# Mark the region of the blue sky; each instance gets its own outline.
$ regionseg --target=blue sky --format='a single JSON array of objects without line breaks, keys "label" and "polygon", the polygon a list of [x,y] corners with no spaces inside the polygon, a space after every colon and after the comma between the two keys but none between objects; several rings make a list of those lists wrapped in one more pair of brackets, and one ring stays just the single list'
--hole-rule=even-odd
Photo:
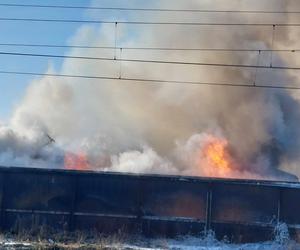
[{"label": "blue sky", "polygon": [[[0,21],[0,43],[16,43],[49,44],[66,45],[81,24],[46,23],[12,22]],[[110,19],[111,13],[100,11],[87,11],[80,9],[56,9],[34,8],[0,7],[0,13],[1,17],[37,18],[78,19]],[[29,84],[34,77],[28,76],[6,75],[0,74],[0,87],[1,91],[0,104],[0,121],[8,121],[15,107],[20,101],[24,95]],[[62,61],[61,59],[37,58],[26,57],[6,56],[0,55],[0,70],[15,71],[22,71],[45,72],[50,64],[56,69],[59,69]],[[116,4],[120,6],[116,0],[112,2],[107,0],[101,1],[74,0],[76,1],[62,0],[41,1],[35,0],[25,0],[27,4],[75,5],[82,6],[88,6],[92,4],[102,6]],[[63,54],[67,50],[63,48],[39,48],[17,47],[0,46],[0,51],[12,51],[25,52]],[[7,0],[0,3],[17,3],[24,4],[25,2],[22,0],[17,1]]]},{"label": "blue sky", "polygon": [[[77,24],[38,23],[31,23],[9,22],[2,21],[0,24],[0,43],[19,43],[50,44],[60,44],[65,45],[70,37],[74,34],[79,25]],[[7,121],[9,118],[14,108],[22,98],[28,85],[34,77],[27,76],[20,76],[4,75],[0,74],[0,87],[1,91],[0,104],[0,121]],[[55,18],[78,19],[87,17],[85,11],[81,10],[67,10],[56,9],[52,10],[39,8],[37,9],[9,7],[0,7],[0,13],[1,17],[8,17]],[[56,68],[60,68],[61,60],[42,58],[38,58],[6,56],[0,56],[0,70],[17,71],[25,71],[44,72],[50,63]],[[66,49],[50,49],[36,48],[34,49],[21,47],[17,48],[0,46],[0,51],[38,52],[64,53]],[[70,1],[63,1],[43,1],[43,4],[70,4]],[[85,6],[89,5],[89,1],[83,0],[77,0],[71,3]],[[30,1],[26,0],[26,4],[35,3],[41,4],[41,1]],[[24,1],[10,1],[6,3],[24,3]]]},{"label": "blue sky", "polygon": [[[22,22],[0,21],[0,43],[50,44],[67,45],[78,29],[81,24],[67,23],[46,23]],[[74,19],[117,20],[123,20],[133,13],[130,12],[104,11],[90,11],[79,9],[58,9],[36,8],[4,7],[0,7],[0,16],[10,18],[38,18],[61,19]],[[7,122],[9,119],[14,109],[22,99],[29,84],[35,77],[30,76],[10,75],[0,74],[0,89],[1,93],[0,100],[0,122]],[[42,73],[46,71],[49,65],[53,66],[58,71],[62,63],[62,59],[57,59],[25,57],[9,56],[0,55],[0,71],[21,71],[38,72]],[[2,0],[1,3],[7,3],[55,5],[101,6],[118,7],[144,7],[148,5],[155,7],[156,0],[149,1],[133,0],[124,1],[119,0],[44,0]],[[0,46],[0,51],[6,52],[10,51],[28,53],[43,53],[64,54],[68,50],[64,48],[37,48]]]}]

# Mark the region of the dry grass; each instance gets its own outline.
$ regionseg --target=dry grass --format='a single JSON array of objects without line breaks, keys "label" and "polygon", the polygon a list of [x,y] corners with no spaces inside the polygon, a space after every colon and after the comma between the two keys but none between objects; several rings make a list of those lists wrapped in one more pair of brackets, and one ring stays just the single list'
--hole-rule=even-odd
[{"label": "dry grass", "polygon": [[[48,250],[65,249],[65,250],[70,249],[85,249],[83,250],[92,249],[99,250],[118,249],[122,249],[121,245],[130,238],[120,231],[116,234],[111,235],[107,235],[101,234],[95,231],[92,231],[88,233],[79,231],[70,233],[66,231],[59,232],[55,232],[47,227],[39,227],[38,229],[36,228],[29,231],[21,230],[8,233],[4,234],[0,234],[0,241],[4,243],[0,247],[1,249],[5,249],[5,242],[17,242],[24,245],[24,248],[19,249],[44,249]],[[28,248],[26,248],[26,244],[32,245]]]}]

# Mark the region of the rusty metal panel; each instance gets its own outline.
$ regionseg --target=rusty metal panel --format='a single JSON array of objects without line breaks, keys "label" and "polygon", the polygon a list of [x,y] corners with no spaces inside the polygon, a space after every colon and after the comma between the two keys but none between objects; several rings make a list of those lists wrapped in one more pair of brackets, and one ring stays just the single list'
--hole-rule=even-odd
[{"label": "rusty metal panel", "polygon": [[3,196],[4,193],[4,174],[2,173],[0,173],[0,208],[2,211],[3,205],[4,194]]},{"label": "rusty metal panel", "polygon": [[298,189],[282,189],[281,206],[280,213],[281,217],[280,220],[285,222],[289,224],[300,224],[300,190]]},{"label": "rusty metal panel", "polygon": [[245,224],[229,223],[212,223],[212,227],[218,240],[223,240],[225,239],[230,241],[231,242],[247,243],[254,242],[259,242],[270,241],[274,239],[274,227],[270,225],[268,226],[258,224],[254,225]]},{"label": "rusty metal panel", "polygon": [[254,185],[238,185],[226,183],[217,183],[219,184],[214,184],[212,202],[212,222],[229,222],[242,223],[240,222],[249,223],[277,223],[278,207],[279,193],[278,189],[266,186]]},{"label": "rusty metal panel", "polygon": [[3,229],[4,227],[6,214],[5,216],[4,198],[6,197],[4,197],[5,191],[5,178],[4,173],[1,173],[0,171],[0,228]]},{"label": "rusty metal panel", "polygon": [[32,213],[19,211],[17,212],[6,211],[6,218],[4,228],[8,231],[16,233],[21,232],[27,231],[29,233],[39,233],[43,230],[53,231],[64,231],[68,230],[69,226],[69,216],[65,214],[54,214]]},{"label": "rusty metal panel", "polygon": [[140,233],[140,226],[139,221],[138,219],[124,216],[125,217],[111,216],[105,216],[85,215],[75,215],[76,227],[77,230],[82,231],[95,231],[100,232],[105,234],[118,233]]},{"label": "rusty metal panel", "polygon": [[7,186],[5,192],[4,206],[6,209],[27,210],[50,211],[65,212],[69,212],[70,210],[73,188],[73,180],[72,176],[55,174],[49,174],[51,175],[35,172],[30,172],[24,173],[12,172],[5,175]]},{"label": "rusty metal panel", "polygon": [[146,218],[142,220],[142,232],[145,236],[150,237],[175,237],[181,235],[194,235],[199,236],[205,229],[205,223],[198,222],[194,220],[179,220],[173,219],[175,220],[150,219],[146,219]]},{"label": "rusty metal panel", "polygon": [[84,172],[59,170],[0,168],[0,201],[2,212],[1,226],[7,230],[12,231],[26,230],[30,231],[36,227],[41,228],[45,226],[57,230],[95,230],[105,233],[115,233],[120,231],[130,233],[142,233],[147,236],[173,237],[184,234],[197,234],[208,229],[214,230],[219,240],[226,235],[228,239],[238,242],[249,242],[255,240],[268,240],[272,238],[274,227],[278,221],[287,222],[293,239],[300,240],[299,232],[300,217],[298,211],[300,207],[300,183],[293,183],[239,180],[227,180],[169,176],[123,174]]},{"label": "rusty metal panel", "polygon": [[141,186],[143,193],[141,200],[143,216],[152,217],[177,218],[189,218],[201,221],[205,221],[206,217],[206,211],[207,207],[206,205],[208,186],[206,183],[195,182],[182,179],[172,179],[166,180],[162,178],[151,178],[153,179],[144,178],[141,182]]},{"label": "rusty metal panel", "polygon": [[77,196],[75,209],[75,213],[89,213],[115,215],[138,215],[138,198],[140,190],[139,181],[138,179],[130,176],[114,175],[108,175],[104,174],[102,175],[83,175],[78,177]]},{"label": "rusty metal panel", "polygon": [[291,239],[292,239],[299,243],[300,241],[300,230],[299,226],[295,226],[297,227],[291,227],[289,228],[289,232]]}]

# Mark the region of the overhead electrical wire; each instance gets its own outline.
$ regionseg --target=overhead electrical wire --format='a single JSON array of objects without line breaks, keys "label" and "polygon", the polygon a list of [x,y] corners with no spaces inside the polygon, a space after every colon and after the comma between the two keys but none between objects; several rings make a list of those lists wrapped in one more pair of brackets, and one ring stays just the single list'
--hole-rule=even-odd
[{"label": "overhead electrical wire", "polygon": [[93,6],[85,6],[63,5],[51,5],[29,4],[18,4],[4,3],[0,3],[0,6],[5,7],[12,7],[35,8],[42,8],[65,9],[76,9],[97,10],[101,10],[124,11],[131,11],[154,12],[181,12],[204,13],[230,13],[253,14],[300,14],[300,11],[279,11],[273,10],[275,11],[269,10],[222,10],[200,9],[183,9],[161,8],[137,8],[119,7],[115,7]]},{"label": "overhead electrical wire", "polygon": [[4,17],[0,17],[0,21],[4,21],[27,22],[41,22],[64,23],[78,23],[101,24],[116,24],[139,25],[168,25],[191,26],[253,26],[268,27],[272,26],[285,27],[299,27],[300,23],[225,23],[219,22],[221,23],[207,22],[167,22],[159,21],[161,22],[147,21],[120,21],[98,20],[90,20],[68,19],[54,19],[32,18],[20,18]]},{"label": "overhead electrical wire", "polygon": [[112,46],[99,46],[77,45],[70,45],[48,44],[41,44],[19,43],[0,43],[0,46],[19,47],[26,47],[53,48],[68,48],[91,49],[107,49],[116,50],[114,49],[121,50],[141,50],[174,51],[200,51],[233,52],[272,52],[270,51],[277,52],[300,52],[300,49],[258,49],[236,48],[237,49],[229,48],[181,48],[159,47],[140,47],[116,46],[118,47]]},{"label": "overhead electrical wire", "polygon": [[197,66],[205,66],[220,67],[243,68],[267,69],[290,70],[300,70],[300,67],[273,66],[258,65],[242,64],[232,64],[214,63],[192,62],[174,61],[152,60],[135,59],[125,58],[118,58],[100,57],[78,56],[63,55],[45,54],[24,53],[12,52],[4,52],[0,51],[0,55],[12,56],[35,57],[57,58],[72,59],[88,60],[107,61],[129,62],[138,63],[144,63],[167,64],[184,65]]},{"label": "overhead electrical wire", "polygon": [[[283,27],[299,27],[300,23],[227,23],[223,22],[219,23],[209,22],[187,22],[143,21],[123,21],[89,20],[67,19],[22,18],[4,17],[0,17],[0,21],[25,22],[41,22],[64,23],[79,23],[102,24],[114,24],[116,28],[118,24],[139,25],[172,25],[195,26],[249,26],[272,27],[274,31],[276,26]],[[83,75],[61,74],[40,73],[34,72],[8,71],[0,71],[0,74],[22,75],[41,76],[56,77],[89,79],[106,80],[113,80],[148,83],[172,83],[183,84],[206,85],[262,88],[285,89],[300,89],[300,87],[294,86],[270,85],[260,84],[256,83],[256,77],[252,84],[247,83],[241,84],[214,82],[200,82],[186,81],[166,80],[139,78],[127,78],[122,76],[116,77]],[[63,58],[87,60],[110,61],[142,63],[172,64],[183,65],[222,67],[249,68],[260,69],[273,69],[296,70],[300,70],[300,67],[271,66],[259,65],[211,63],[175,61],[120,58],[95,57],[83,56],[60,55],[48,54],[25,53],[11,52],[0,52],[0,55],[15,56],[48,57],[46,58]],[[216,13],[233,13],[278,14],[300,14],[300,11],[278,11],[230,10],[216,10],[158,9],[110,7],[66,6],[68,5],[48,5],[26,4],[10,4],[0,3],[0,7],[21,7],[44,8],[82,9],[130,11],[140,11],[183,12]],[[297,52],[300,50],[274,49],[241,49],[211,48],[184,48],[142,47],[129,47],[111,46],[95,46],[73,45],[28,44],[6,43],[1,43],[0,46],[38,47],[57,48],[72,48],[99,49],[126,50],[138,50],[193,51],[216,51],[259,52]]]},{"label": "overhead electrical wire", "polygon": [[50,77],[73,78],[77,78],[95,80],[116,80],[130,82],[138,82],[158,84],[178,84],[201,85],[215,86],[234,87],[241,87],[256,88],[277,89],[296,90],[300,89],[300,85],[299,87],[295,86],[289,86],[273,85],[257,84],[259,83],[254,84],[244,83],[246,84],[239,83],[241,84],[214,82],[207,82],[185,81],[165,80],[155,79],[137,78],[117,77],[113,77],[94,75],[96,76],[86,75],[61,74],[40,73],[32,72],[10,71],[6,71],[0,70],[0,74],[16,75],[20,75],[43,76]]}]

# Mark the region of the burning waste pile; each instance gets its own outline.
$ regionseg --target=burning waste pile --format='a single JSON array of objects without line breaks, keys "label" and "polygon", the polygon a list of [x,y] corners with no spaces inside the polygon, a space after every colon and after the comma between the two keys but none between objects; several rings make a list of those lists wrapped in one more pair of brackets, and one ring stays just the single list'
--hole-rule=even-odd
[{"label": "burning waste pile", "polygon": [[[0,164],[4,166],[18,166],[85,170],[187,175],[228,178],[243,178],[293,181],[297,179],[294,175],[300,176],[298,165],[300,161],[300,108],[299,95],[289,90],[239,87],[178,84],[147,84],[113,80],[86,80],[75,78],[58,78],[46,76],[35,79],[30,85],[24,97],[19,103],[9,121],[0,126]],[[270,49],[272,45],[270,38],[273,30],[268,27],[242,29],[238,28],[198,27],[189,28],[180,26],[168,27],[168,33],[165,26],[134,27],[134,36],[130,27],[121,24],[118,28],[118,39],[124,47],[134,44],[156,47],[162,46],[177,47],[211,47],[211,42],[217,48],[251,48]],[[259,81],[274,84],[280,82],[299,82],[299,76],[289,71],[263,70],[194,66],[142,64],[130,62],[122,62],[122,72],[129,78],[135,78],[234,83]],[[135,58],[149,58],[158,57],[197,62],[225,62],[245,64],[254,64],[257,60],[262,65],[269,64],[270,53],[261,53],[259,61],[256,53],[225,52],[221,53],[203,53],[175,51],[158,54],[142,51],[124,53],[122,57]],[[54,70],[50,65],[47,73],[83,75],[115,75],[120,67],[120,62],[94,61],[65,59],[59,71]],[[71,40],[71,44],[81,44],[96,46],[111,42],[115,27],[107,25],[82,25]],[[299,3],[277,0],[272,3],[257,1],[247,3],[235,2],[233,9],[274,9],[282,11],[300,8]],[[157,1],[157,7],[163,8],[170,4],[177,9],[213,9],[211,1],[181,1]],[[297,33],[292,31],[289,26],[277,31],[275,45],[280,46],[297,47]],[[221,15],[223,22],[244,23],[254,21],[251,15],[225,15]],[[294,21],[294,17],[287,15],[281,16],[269,15],[258,20],[262,22],[290,23]],[[287,58],[274,52],[272,59],[274,65],[297,64],[297,58]],[[75,47],[66,54],[75,56],[81,56],[83,51]],[[202,21],[216,21],[214,15],[207,13]],[[136,13],[128,18],[139,20],[141,13]],[[167,15],[162,15],[160,20],[173,20]],[[92,49],[87,52],[93,55],[101,52]],[[225,8],[224,3],[219,1],[218,9]],[[151,13],[147,13],[150,19],[159,18]]]}]

